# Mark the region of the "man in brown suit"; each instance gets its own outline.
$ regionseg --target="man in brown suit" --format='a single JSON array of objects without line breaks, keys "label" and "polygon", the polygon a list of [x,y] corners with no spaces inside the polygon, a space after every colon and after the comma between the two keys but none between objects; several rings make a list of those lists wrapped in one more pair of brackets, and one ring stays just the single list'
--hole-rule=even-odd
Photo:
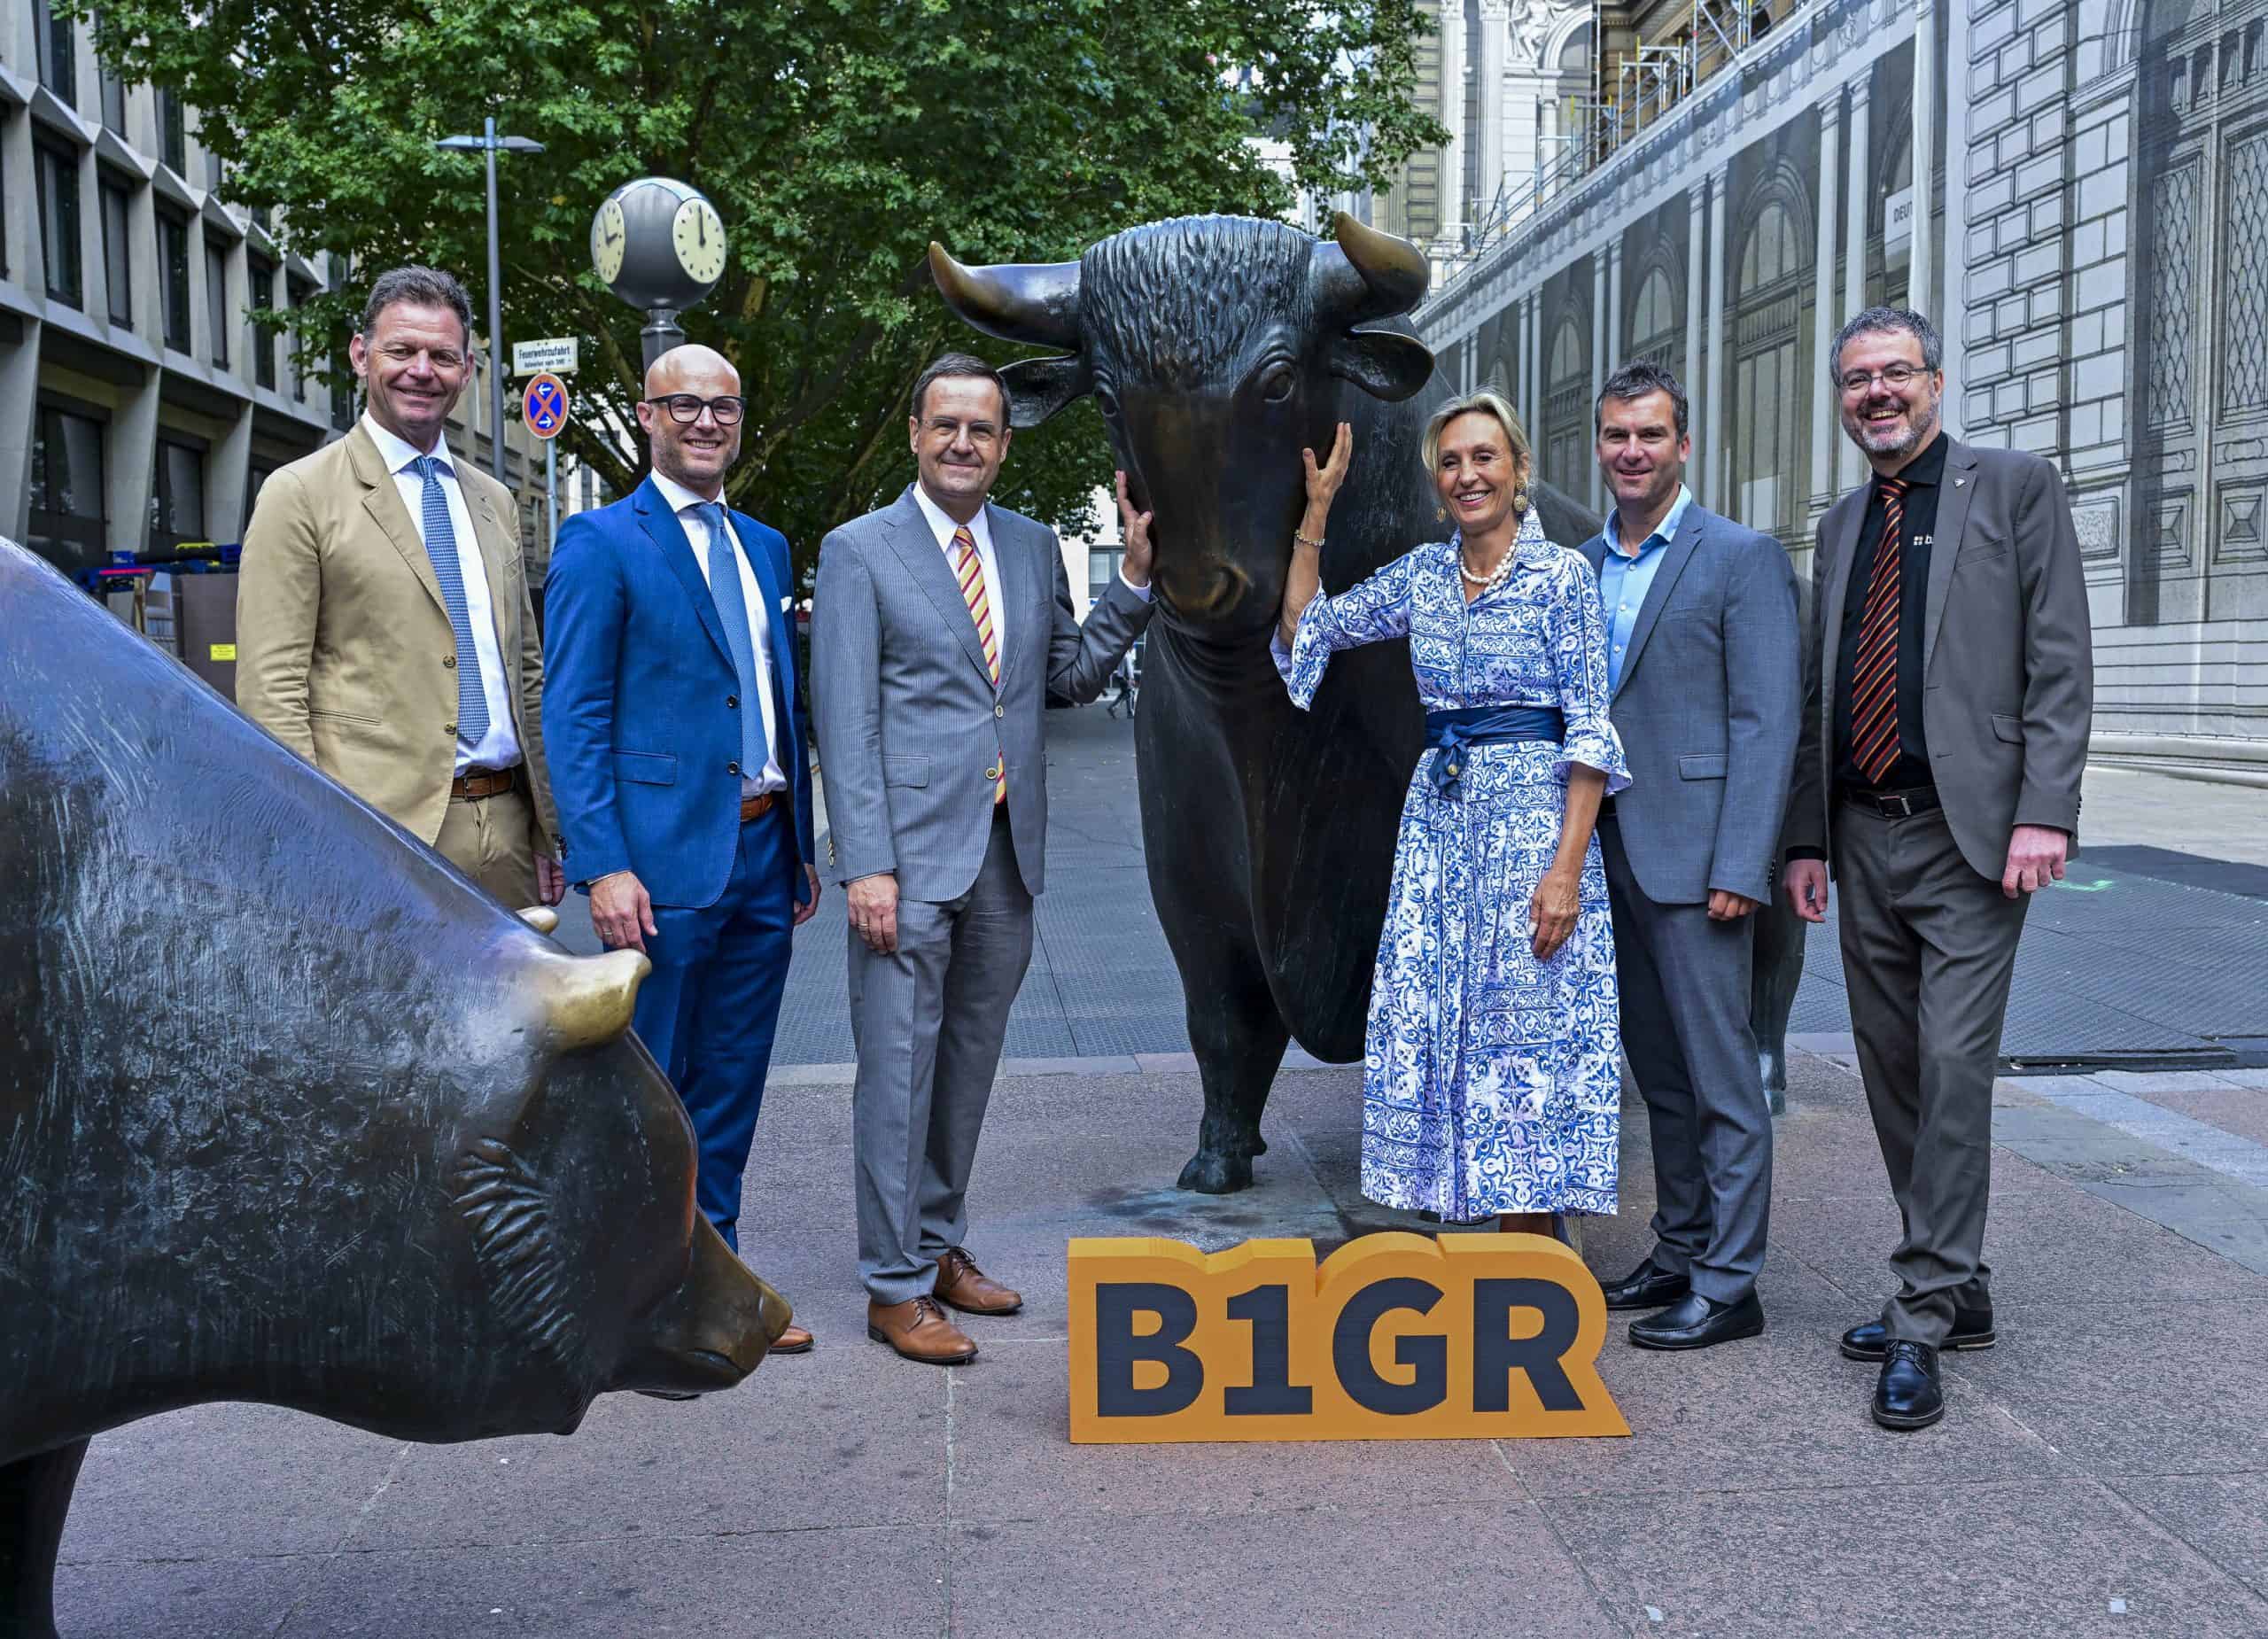
[{"label": "man in brown suit", "polygon": [[470,302],[460,284],[447,274],[410,266],[385,272],[374,284],[348,356],[367,392],[367,412],[344,438],[276,471],[265,485],[245,535],[238,586],[238,706],[257,723],[436,850],[508,907],[557,903],[563,889],[540,726],[541,655],[508,490],[448,450],[444,424],[470,377]]},{"label": "man in brown suit", "polygon": [[1840,1340],[1846,1357],[1883,1363],[1871,1410],[1885,1428],[1919,1429],[1943,1416],[1938,1350],[1989,1348],[1995,1340],[1983,1239],[1989,1189],[1992,1090],[2016,950],[2031,894],[2061,878],[2076,838],[2092,706],[2091,625],[2082,563],[2062,477],[2039,455],[1961,445],[1941,430],[1941,341],[1927,319],[1885,307],[1860,313],[1840,333],[1829,368],[1845,431],[1868,460],[1873,475],[1827,513],[1819,530],[1804,713],[1785,843],[1784,886],[1799,916],[1824,920],[1830,861],[1843,894],[1838,937],[1861,1074],[1904,1230],[1891,1262],[1901,1283],[1877,1320],[1852,1327]]}]

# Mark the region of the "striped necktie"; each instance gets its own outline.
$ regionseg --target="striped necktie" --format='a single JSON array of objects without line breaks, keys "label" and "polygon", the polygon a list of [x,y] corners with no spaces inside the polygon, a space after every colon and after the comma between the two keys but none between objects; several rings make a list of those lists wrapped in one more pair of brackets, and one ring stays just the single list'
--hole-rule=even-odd
[{"label": "striped necktie", "polygon": [[1898,646],[1900,610],[1904,481],[1888,478],[1881,480],[1886,523],[1875,553],[1853,673],[1852,708],[1852,761],[1869,784],[1879,785],[1898,762],[1901,749],[1898,707]]},{"label": "striped necktie", "polygon": [[423,544],[432,565],[455,640],[459,701],[457,737],[462,744],[477,748],[487,734],[489,718],[478,654],[475,641],[458,549],[446,494],[439,475],[448,467],[440,458],[430,455],[416,457],[410,466],[423,479],[421,507]]},{"label": "striped necktie", "polygon": [[[977,633],[991,681],[997,688],[1000,680],[1000,668],[996,635],[990,609],[983,564],[971,531],[965,524],[957,528],[951,540],[959,551],[958,571],[960,587]],[[995,779],[995,804],[1006,801],[1005,753],[988,773]]]}]

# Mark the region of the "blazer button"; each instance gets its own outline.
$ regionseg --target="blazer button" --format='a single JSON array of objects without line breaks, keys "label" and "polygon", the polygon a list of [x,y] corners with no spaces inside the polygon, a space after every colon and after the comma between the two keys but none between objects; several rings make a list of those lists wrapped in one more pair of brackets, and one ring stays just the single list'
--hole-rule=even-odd
[{"label": "blazer button", "polygon": [[729,709],[737,709],[738,705],[737,696],[728,695],[726,703]]},{"label": "blazer button", "polygon": [[732,761],[727,763],[727,773],[737,776],[741,772],[741,767],[737,761]]},{"label": "blazer button", "polygon": [[995,713],[996,719],[1003,719],[1005,715],[1005,704],[1001,703],[996,703]]},{"label": "blazer button", "polygon": [[457,664],[454,655],[445,656],[443,663],[445,668],[454,669]]},{"label": "blazer button", "polygon": [[452,722],[445,725],[445,733],[454,738],[457,734],[457,725]]}]

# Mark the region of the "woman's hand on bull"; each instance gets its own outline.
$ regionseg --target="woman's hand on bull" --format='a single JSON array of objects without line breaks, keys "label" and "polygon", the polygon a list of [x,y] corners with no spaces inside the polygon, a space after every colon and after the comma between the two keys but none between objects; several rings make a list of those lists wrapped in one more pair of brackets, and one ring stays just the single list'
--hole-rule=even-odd
[{"label": "woman's hand on bull", "polygon": [[1124,549],[1121,570],[1129,584],[1138,588],[1148,585],[1153,548],[1149,535],[1153,512],[1136,510],[1130,497],[1127,475],[1122,470],[1115,474],[1116,500],[1121,517]]},{"label": "woman's hand on bull", "polygon": [[1561,948],[1574,930],[1580,909],[1580,875],[1563,873],[1556,868],[1545,872],[1532,898],[1530,919],[1533,930],[1532,949],[1538,960],[1548,960]]},{"label": "woman's hand on bull", "polygon": [[1350,466],[1353,445],[1351,425],[1344,422],[1339,423],[1329,456],[1319,465],[1313,448],[1301,449],[1307,499],[1307,513],[1301,533],[1311,540],[1319,540],[1322,525]]}]

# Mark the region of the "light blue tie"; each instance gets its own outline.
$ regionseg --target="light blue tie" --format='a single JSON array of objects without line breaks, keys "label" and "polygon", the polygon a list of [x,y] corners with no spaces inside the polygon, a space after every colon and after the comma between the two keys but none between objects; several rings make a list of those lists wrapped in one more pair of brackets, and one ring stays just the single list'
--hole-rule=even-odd
[{"label": "light blue tie", "polygon": [[488,733],[488,711],[454,534],[446,494],[439,476],[447,464],[437,456],[416,456],[411,465],[423,479],[422,514],[423,540],[455,637],[459,695],[458,738],[462,743],[477,747]]},{"label": "light blue tie", "polygon": [[742,726],[741,767],[743,778],[753,780],[761,773],[768,759],[758,690],[762,684],[757,674],[749,613],[739,573],[739,552],[720,502],[699,504],[694,510],[710,532],[706,548],[710,585],[739,680]]}]

